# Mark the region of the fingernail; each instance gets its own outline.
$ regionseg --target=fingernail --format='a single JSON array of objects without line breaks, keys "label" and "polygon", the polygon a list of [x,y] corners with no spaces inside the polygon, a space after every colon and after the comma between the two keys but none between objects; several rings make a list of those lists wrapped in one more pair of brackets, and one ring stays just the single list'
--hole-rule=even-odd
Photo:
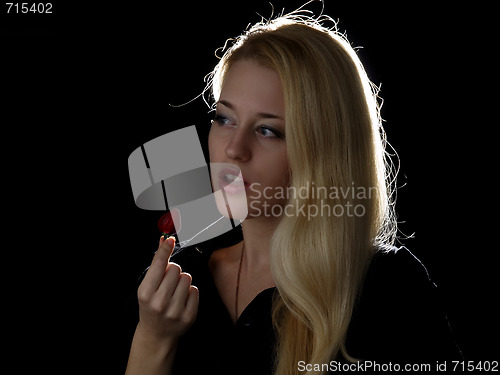
[{"label": "fingernail", "polygon": [[173,237],[169,237],[167,240],[167,242],[170,246],[174,246],[175,238]]}]

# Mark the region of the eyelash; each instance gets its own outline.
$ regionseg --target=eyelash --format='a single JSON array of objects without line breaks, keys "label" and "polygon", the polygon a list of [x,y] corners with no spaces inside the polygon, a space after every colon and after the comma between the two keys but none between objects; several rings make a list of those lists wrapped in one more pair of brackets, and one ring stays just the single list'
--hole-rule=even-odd
[{"label": "eyelash", "polygon": [[[259,134],[266,138],[280,140],[284,140],[285,136],[279,131],[271,127],[267,126],[258,126],[257,130]],[[232,125],[224,122],[230,122],[230,120],[222,115],[216,114],[212,122],[212,123],[216,123],[220,126],[230,126]],[[271,132],[275,135],[272,137],[267,137],[262,134],[261,130],[266,130]]]}]

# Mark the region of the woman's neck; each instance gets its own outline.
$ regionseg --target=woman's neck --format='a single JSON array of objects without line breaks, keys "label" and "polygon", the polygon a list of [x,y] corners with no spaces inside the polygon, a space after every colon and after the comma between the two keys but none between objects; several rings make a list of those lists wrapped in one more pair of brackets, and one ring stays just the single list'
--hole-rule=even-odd
[{"label": "woman's neck", "polygon": [[270,260],[270,241],[279,222],[278,218],[274,219],[270,218],[251,218],[245,220],[242,224],[242,228],[245,248],[244,259],[245,268],[250,269],[258,269],[263,267],[268,268]]}]

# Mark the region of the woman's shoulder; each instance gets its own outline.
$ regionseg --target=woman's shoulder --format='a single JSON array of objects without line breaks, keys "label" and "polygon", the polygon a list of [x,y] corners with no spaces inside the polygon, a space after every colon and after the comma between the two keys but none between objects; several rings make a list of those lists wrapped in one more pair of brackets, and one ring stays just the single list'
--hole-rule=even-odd
[{"label": "woman's shoulder", "polygon": [[427,269],[421,261],[407,248],[403,246],[399,247],[384,245],[378,247],[372,259],[366,275],[366,282],[391,284],[392,288],[397,287],[409,287],[417,285],[429,287],[436,287],[431,279]]},{"label": "woman's shoulder", "polygon": [[348,343],[355,355],[361,358],[372,359],[407,361],[411,360],[460,358],[460,353],[455,344],[441,303],[436,284],[432,281],[426,268],[416,256],[405,247],[386,246],[376,251],[368,270],[353,315],[348,337]]},{"label": "woman's shoulder", "polygon": [[432,280],[426,267],[408,248],[404,247],[385,246],[377,251],[374,255],[366,274],[359,298],[360,309],[369,306],[370,310],[376,307],[375,313],[380,315],[387,314],[393,321],[399,319],[412,319],[419,315],[423,318],[436,313],[440,310],[437,286]]}]

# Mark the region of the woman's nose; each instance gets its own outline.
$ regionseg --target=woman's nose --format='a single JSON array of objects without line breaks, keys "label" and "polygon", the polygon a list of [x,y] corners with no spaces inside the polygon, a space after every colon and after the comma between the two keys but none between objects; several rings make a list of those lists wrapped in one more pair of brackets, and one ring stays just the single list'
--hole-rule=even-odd
[{"label": "woman's nose", "polygon": [[244,128],[238,127],[234,132],[230,140],[225,149],[225,153],[227,157],[234,160],[245,161],[249,160],[251,156],[251,147],[250,143],[252,138],[246,133]]}]

